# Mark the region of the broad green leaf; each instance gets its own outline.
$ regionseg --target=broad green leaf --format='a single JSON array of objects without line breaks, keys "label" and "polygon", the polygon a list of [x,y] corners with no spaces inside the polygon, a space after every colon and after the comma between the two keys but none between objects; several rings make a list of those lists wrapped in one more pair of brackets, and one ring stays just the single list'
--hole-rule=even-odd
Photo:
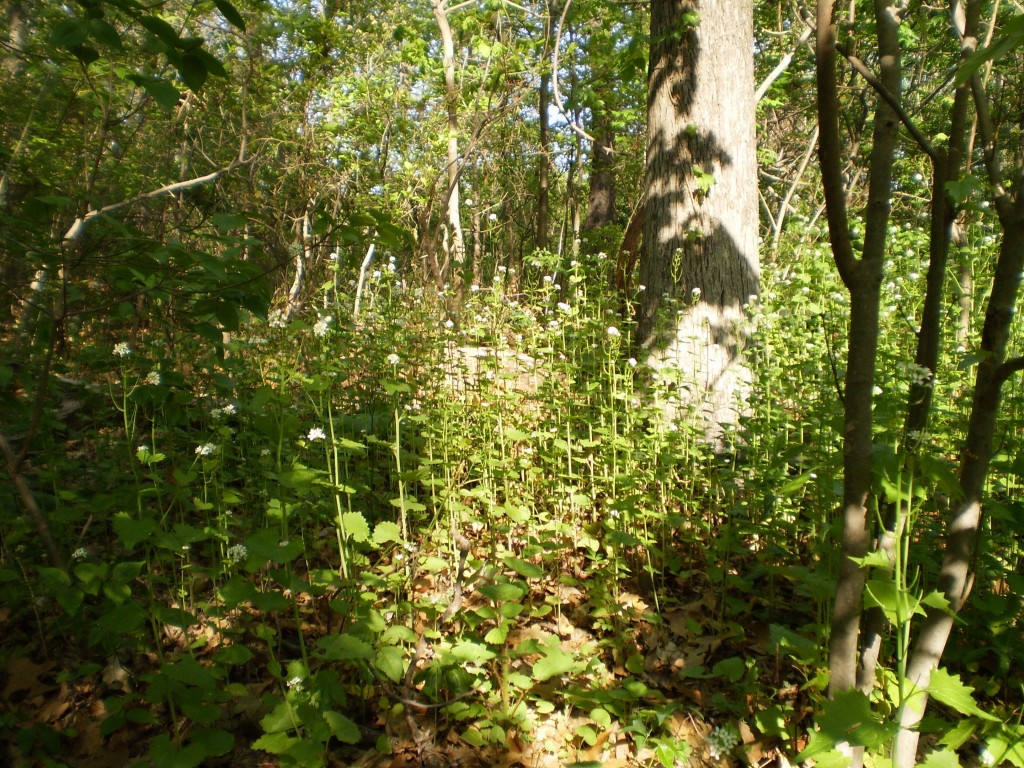
[{"label": "broad green leaf", "polygon": [[540,579],[544,574],[544,570],[539,566],[516,557],[510,556],[504,559],[505,565],[515,571],[520,575],[526,578],[531,578]]},{"label": "broad green leaf", "polygon": [[139,24],[162,42],[170,49],[176,48],[180,42],[180,38],[176,30],[167,22],[155,16],[143,16],[138,18]]},{"label": "broad green leaf", "polygon": [[70,49],[80,46],[88,39],[88,30],[87,25],[78,20],[68,19],[61,22],[54,26],[50,33],[50,42],[54,45]]},{"label": "broad green leaf", "polygon": [[921,768],[960,768],[960,763],[958,757],[954,751],[947,749],[931,751],[927,756],[924,761],[919,764]]},{"label": "broad green leaf", "polygon": [[403,679],[406,670],[404,650],[396,646],[385,646],[379,649],[374,666],[390,680],[397,683]]},{"label": "broad green leaf", "polygon": [[140,543],[151,537],[157,529],[156,521],[147,517],[136,519],[123,512],[115,513],[113,524],[114,531],[121,540],[126,549],[130,550]]},{"label": "broad green leaf", "polygon": [[994,733],[986,739],[981,761],[983,765],[1001,765],[1007,762],[1019,768],[1024,768],[1024,725],[1010,722],[1004,724]]},{"label": "broad green leaf", "polygon": [[152,98],[162,107],[169,110],[175,108],[182,98],[181,92],[168,82],[158,78],[146,77],[139,75],[132,75],[128,78],[144,89],[148,95]]},{"label": "broad green leaf", "polygon": [[244,20],[239,12],[229,0],[213,0],[214,4],[228,22],[232,25],[244,32],[246,28]]},{"label": "broad green leaf", "polygon": [[327,723],[332,735],[343,743],[354,744],[358,743],[361,737],[360,731],[358,725],[350,719],[340,713],[333,711],[327,711],[323,713],[324,719]]},{"label": "broad green leaf", "polygon": [[[874,711],[867,696],[859,691],[848,691],[836,694],[833,700],[824,702],[822,712],[817,719],[819,730],[834,744],[847,742],[853,746],[863,746],[869,749],[874,749],[888,742],[894,734],[897,727],[896,723],[883,720],[882,716]],[[798,758],[802,761],[808,758],[803,754]]]},{"label": "broad green leaf", "polygon": [[215,663],[233,666],[245,663],[251,659],[254,654],[246,645],[234,644],[224,648],[215,655],[214,659]]},{"label": "broad green leaf", "polygon": [[552,638],[552,642],[543,644],[542,650],[545,655],[533,665],[533,676],[535,680],[542,681],[568,673],[573,667],[575,660],[572,654],[565,652],[557,638]]},{"label": "broad green leaf", "polygon": [[97,18],[88,19],[88,30],[94,40],[116,49],[120,49],[122,45],[120,36],[116,28],[108,22],[103,19]]},{"label": "broad green leaf", "polygon": [[180,56],[177,67],[180,76],[187,86],[193,91],[197,92],[202,89],[208,76],[208,71],[204,62],[198,57],[191,53]]},{"label": "broad green leaf", "polygon": [[401,541],[401,531],[399,527],[396,523],[388,521],[382,521],[375,526],[373,536],[373,543],[379,546],[389,542],[397,542]]},{"label": "broad green leaf", "polygon": [[909,620],[914,613],[924,613],[919,606],[919,598],[898,586],[892,579],[880,578],[874,578],[868,580],[865,586],[864,600],[865,606],[881,608],[889,621],[898,624],[902,624]]},{"label": "broad green leaf", "polygon": [[483,584],[478,588],[481,593],[488,598],[497,602],[504,601],[518,601],[524,596],[527,590],[524,586],[512,583]]},{"label": "broad green leaf", "polygon": [[467,663],[483,664],[495,657],[495,653],[485,646],[481,644],[470,641],[463,641],[454,645],[450,652],[453,657],[459,661]]},{"label": "broad green leaf", "polygon": [[372,657],[373,651],[369,643],[352,635],[341,633],[324,636],[318,640],[317,644],[321,650],[320,656],[326,660],[337,661],[352,661],[365,660]]}]

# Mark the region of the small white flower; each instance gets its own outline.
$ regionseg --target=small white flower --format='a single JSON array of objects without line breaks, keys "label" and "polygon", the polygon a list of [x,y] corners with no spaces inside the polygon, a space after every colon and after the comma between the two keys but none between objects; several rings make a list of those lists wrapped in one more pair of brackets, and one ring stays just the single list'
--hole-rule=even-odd
[{"label": "small white flower", "polygon": [[338,261],[339,257],[339,254],[335,251],[336,252],[331,252],[329,255],[329,259],[332,261]]},{"label": "small white flower", "polygon": [[642,284],[638,286],[638,291],[641,292],[646,291],[646,286]]},{"label": "small white flower", "polygon": [[635,368],[637,365],[637,360],[632,357],[627,360],[627,365],[631,368]]},{"label": "small white flower", "polygon": [[451,319],[450,319],[445,322],[444,327],[449,330],[453,329],[455,324],[454,323]]},{"label": "small white flower", "polygon": [[196,447],[195,452],[196,456],[205,457],[212,456],[216,450],[216,445],[212,443],[205,443]]},{"label": "small white flower", "polygon": [[608,336],[614,338],[618,337],[621,335],[619,330],[614,326],[609,326],[606,330]]},{"label": "small white flower", "polygon": [[260,455],[264,457],[270,456],[272,451],[268,448],[262,448],[260,451]]},{"label": "small white flower", "polygon": [[567,313],[571,312],[571,307],[568,303],[564,302],[558,302],[557,307],[560,311]]},{"label": "small white flower", "polygon": [[394,367],[398,366],[400,362],[400,357],[396,353],[392,353],[387,356],[387,360],[388,364]]},{"label": "small white flower", "polygon": [[473,292],[477,292],[481,289],[479,285],[474,283],[470,287],[470,291]]},{"label": "small white flower", "polygon": [[496,213],[490,213],[488,217],[489,221],[496,221],[498,217]]},{"label": "small white flower", "polygon": [[303,686],[303,681],[301,677],[295,676],[287,681],[287,688],[295,690],[301,690]]},{"label": "small white flower", "polygon": [[78,561],[86,559],[88,556],[88,552],[84,548],[80,547],[73,551],[71,556],[72,560]]},{"label": "small white flower", "polygon": [[145,378],[145,384],[152,386],[159,386],[161,383],[161,376],[159,372],[154,370],[154,371],[149,372]]},{"label": "small white flower", "polygon": [[113,355],[122,358],[128,357],[132,352],[131,346],[126,342],[118,342],[113,349]]},{"label": "small white flower", "polygon": [[312,442],[325,439],[326,435],[323,429],[319,427],[315,427],[310,429],[307,435],[307,439]]},{"label": "small white flower", "polygon": [[230,403],[221,408],[222,415],[234,415],[237,411],[236,405]]},{"label": "small white flower", "polygon": [[551,283],[553,279],[551,275],[545,275],[542,277],[542,281],[547,284]]},{"label": "small white flower", "polygon": [[145,445],[139,445],[136,450],[137,457],[142,461],[150,452],[149,447]]},{"label": "small white flower", "polygon": [[691,297],[694,299],[698,299],[701,295],[702,292],[700,287],[694,287],[691,291]]}]

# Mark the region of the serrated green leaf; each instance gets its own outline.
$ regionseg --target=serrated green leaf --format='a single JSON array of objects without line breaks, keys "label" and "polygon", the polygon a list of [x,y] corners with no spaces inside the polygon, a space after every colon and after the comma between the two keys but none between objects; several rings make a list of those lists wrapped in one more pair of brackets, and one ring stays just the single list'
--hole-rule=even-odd
[{"label": "serrated green leaf", "polygon": [[370,534],[369,526],[363,514],[357,511],[350,511],[342,514],[341,519],[341,527],[342,533],[356,543],[362,543],[368,541]]},{"label": "serrated green leaf", "polygon": [[993,722],[999,722],[999,718],[985,712],[979,708],[973,696],[974,689],[962,682],[959,675],[952,675],[941,667],[933,670],[928,687],[928,692],[935,699],[962,714],[975,716]]},{"label": "serrated green leaf", "polygon": [[574,666],[575,660],[572,654],[565,652],[556,637],[551,643],[546,643],[543,647],[544,656],[534,664],[532,672],[535,680],[542,681],[568,673]]}]

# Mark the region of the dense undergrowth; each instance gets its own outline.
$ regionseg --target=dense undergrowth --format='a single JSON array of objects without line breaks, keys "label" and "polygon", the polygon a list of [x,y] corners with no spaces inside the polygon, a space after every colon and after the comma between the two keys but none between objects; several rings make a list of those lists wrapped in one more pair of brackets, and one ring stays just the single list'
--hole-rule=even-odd
[{"label": "dense undergrowth", "polygon": [[[809,718],[826,691],[825,637],[835,563],[835,509],[841,493],[841,404],[846,303],[823,246],[804,245],[799,259],[767,268],[762,295],[751,301],[748,352],[756,379],[747,415],[722,452],[708,450],[693,423],[661,415],[677,384],[652,375],[631,345],[629,310],[605,290],[613,266],[601,254],[564,260],[542,253],[455,293],[404,286],[392,261],[374,273],[355,315],[354,294],[330,280],[314,307],[295,315],[244,313],[239,328],[221,341],[169,323],[142,325],[113,339],[84,325],[44,380],[35,364],[6,365],[5,433],[16,442],[25,437],[40,386],[46,404],[24,474],[70,567],[47,564],[35,527],[12,493],[3,496],[0,627],[6,757],[14,765],[210,765],[681,764],[792,759],[808,746]],[[927,724],[933,741],[1019,763],[1022,677],[1019,464],[1020,398],[1010,396],[974,595],[946,661],[951,689]],[[890,593],[869,596],[891,612],[890,664],[876,696],[890,698],[904,652],[904,631],[937,569],[942,516],[954,487],[971,351],[952,340],[935,382],[937,407],[913,483],[901,479],[897,451],[911,367],[916,273],[913,264],[893,264],[880,377],[878,498],[910,493],[915,511],[901,550],[907,557]],[[883,750],[886,723],[869,713],[877,744]]]}]

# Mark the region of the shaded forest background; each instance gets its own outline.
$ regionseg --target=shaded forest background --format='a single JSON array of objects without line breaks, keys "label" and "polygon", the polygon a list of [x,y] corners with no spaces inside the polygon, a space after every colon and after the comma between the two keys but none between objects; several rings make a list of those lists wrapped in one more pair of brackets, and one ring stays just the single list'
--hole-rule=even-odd
[{"label": "shaded forest background", "polygon": [[[982,55],[971,55],[945,7],[898,5],[899,99],[871,74],[885,69],[875,6],[854,3],[840,12],[836,173],[819,170],[813,18],[800,5],[754,5],[761,280],[742,308],[751,382],[740,421],[709,445],[702,420],[684,409],[686,372],[651,368],[635,337],[644,210],[649,9],[641,4],[283,2],[6,2],[0,111],[0,441],[8,480],[0,504],[0,738],[10,765],[629,765],[847,763],[887,764],[903,715],[919,693],[907,681],[913,641],[928,612],[956,616],[949,644],[925,688],[931,696],[913,765],[1024,765],[1020,433],[1024,423],[1015,310],[1022,249],[1021,12],[1016,5],[967,3]],[[859,690],[829,692],[829,650],[841,550],[850,377],[851,283],[842,251],[877,255],[878,341],[871,359],[866,507],[881,542],[890,510],[900,510],[890,543],[855,563],[867,586],[856,604],[880,615],[879,663]],[[941,590],[948,521],[965,496],[962,469],[984,366],[996,378],[982,514],[971,540],[970,597],[954,611]],[[890,183],[872,191],[881,104],[894,103]],[[660,311],[682,313],[709,297],[691,287],[664,299]],[[850,219],[839,231],[823,192],[840,186]],[[935,364],[921,365],[921,337],[936,321]],[[959,92],[976,100],[950,130]],[[985,322],[1005,319],[998,355]],[[889,206],[883,228],[870,223],[873,202]],[[948,260],[937,262],[936,231],[948,241]],[[955,140],[963,166],[941,165]]]}]

